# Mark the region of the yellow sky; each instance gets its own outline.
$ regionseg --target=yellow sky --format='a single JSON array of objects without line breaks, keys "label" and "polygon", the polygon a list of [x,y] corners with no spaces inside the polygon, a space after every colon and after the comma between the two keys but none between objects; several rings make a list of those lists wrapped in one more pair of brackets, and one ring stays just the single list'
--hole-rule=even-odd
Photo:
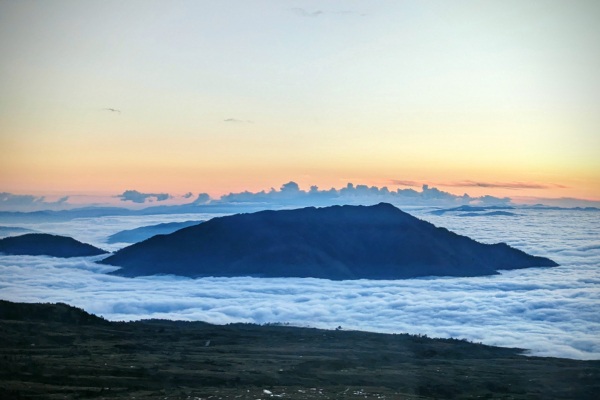
[{"label": "yellow sky", "polygon": [[600,200],[600,51],[598,47],[600,5],[596,2],[381,1],[317,2],[242,1],[204,2],[175,1],[85,2],[59,0],[55,2],[0,2],[0,191],[29,194],[90,192],[119,193],[126,189],[168,193],[207,192],[214,196],[237,191],[270,189],[293,179],[305,188],[316,183],[320,188],[340,187],[349,182],[398,188],[397,180],[430,185],[457,194],[509,196],[572,197]]}]

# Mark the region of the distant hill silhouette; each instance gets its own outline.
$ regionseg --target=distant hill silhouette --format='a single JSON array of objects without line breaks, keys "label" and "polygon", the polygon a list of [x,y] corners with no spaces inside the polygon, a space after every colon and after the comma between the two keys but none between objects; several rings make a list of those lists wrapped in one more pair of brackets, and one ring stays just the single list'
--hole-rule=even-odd
[{"label": "distant hill silhouette", "polygon": [[18,227],[6,226],[0,226],[0,237],[4,237],[11,236],[20,235],[26,233],[31,233],[36,231],[30,229]]},{"label": "distant hill silhouette", "polygon": [[490,216],[517,216],[517,214],[511,212],[501,211],[493,211],[489,212],[482,212],[484,213],[470,212],[466,213],[456,214],[456,216],[461,217],[469,217]]},{"label": "distant hill silhouette", "polygon": [[108,237],[107,243],[137,243],[159,234],[170,234],[180,229],[199,224],[204,221],[186,221],[184,222],[177,222],[163,223],[155,225],[145,226],[129,230],[124,230],[116,233]]},{"label": "distant hill silhouette", "polygon": [[8,237],[0,240],[0,253],[12,255],[47,255],[57,257],[74,257],[100,255],[108,252],[91,245],[83,243],[69,237],[40,233],[31,233],[18,236]]},{"label": "distant hill silhouette", "polygon": [[[467,213],[467,212],[475,214],[480,212],[502,210],[513,210],[516,208],[512,206],[501,205],[495,206],[483,206],[485,207],[477,206],[464,205],[452,208],[440,209],[431,211],[430,213],[436,215],[442,215],[448,213]],[[483,215],[482,213],[477,215]],[[497,215],[502,215],[501,213]],[[464,216],[465,214],[461,214]]]},{"label": "distant hill silhouette", "polygon": [[63,303],[58,303],[54,304],[48,303],[16,303],[4,300],[0,300],[0,320],[35,321],[56,322],[79,325],[94,324],[101,324],[105,325],[109,323],[102,318],[87,312],[82,309]]},{"label": "distant hill silhouette", "polygon": [[440,276],[474,276],[496,274],[497,270],[558,265],[551,260],[526,254],[503,243],[491,245],[483,244],[418,219],[388,204],[383,203],[373,206],[338,206],[275,211],[266,211],[215,218],[196,226],[185,228],[169,235],[157,236],[120,250],[101,262],[123,268],[112,273],[129,277],[158,274],[173,274],[193,277],[206,276],[314,277],[339,280],[346,279],[396,279],[435,275]]}]

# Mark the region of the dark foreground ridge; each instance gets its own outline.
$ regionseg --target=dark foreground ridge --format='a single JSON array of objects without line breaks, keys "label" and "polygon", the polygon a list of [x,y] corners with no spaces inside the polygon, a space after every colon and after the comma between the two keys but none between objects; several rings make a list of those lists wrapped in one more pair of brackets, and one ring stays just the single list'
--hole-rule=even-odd
[{"label": "dark foreground ridge", "polygon": [[106,251],[85,243],[80,242],[72,238],[63,236],[40,233],[31,233],[18,236],[8,237],[0,240],[0,253],[11,255],[30,255],[34,256],[41,255],[45,255],[57,257],[74,257],[98,255],[107,253]]},{"label": "dark foreground ridge", "polygon": [[101,262],[121,267],[115,274],[132,277],[141,275],[170,274],[194,277],[205,276],[311,277],[339,280],[348,279],[398,279],[425,276],[475,276],[495,274],[499,270],[531,267],[556,266],[554,262],[546,258],[532,256],[502,243],[491,245],[483,244],[418,219],[388,204],[383,203],[373,206],[335,206],[323,208],[312,207],[293,210],[267,211],[216,218],[195,226],[182,229],[169,235],[158,236],[122,249]]},{"label": "dark foreground ridge", "polygon": [[151,320],[135,322],[109,322],[64,304],[23,304],[0,301],[0,399],[34,398],[39,399],[114,398],[163,399],[265,399],[279,397],[286,399],[518,399],[595,399],[600,389],[600,361],[582,361],[554,358],[527,357],[519,354],[519,350],[487,346],[454,339],[437,339],[405,334],[391,335],[352,331],[241,324],[217,326],[204,323]]}]

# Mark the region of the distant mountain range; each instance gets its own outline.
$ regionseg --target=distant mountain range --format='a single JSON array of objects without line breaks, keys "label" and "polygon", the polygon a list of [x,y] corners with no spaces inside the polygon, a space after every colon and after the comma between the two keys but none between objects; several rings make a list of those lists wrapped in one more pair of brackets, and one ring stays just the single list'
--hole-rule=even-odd
[{"label": "distant mountain range", "polygon": [[113,274],[131,277],[158,274],[173,274],[193,277],[206,276],[307,277],[334,279],[397,279],[427,276],[475,276],[495,274],[498,270],[558,265],[550,259],[529,255],[503,243],[490,245],[481,243],[418,219],[389,204],[383,203],[373,206],[336,206],[321,208],[311,207],[293,210],[267,211],[216,218],[195,226],[185,228],[168,235],[156,236],[118,251],[101,262],[122,267]]},{"label": "distant mountain range", "polygon": [[30,233],[27,234],[0,239],[0,252],[9,255],[45,255],[57,257],[74,257],[98,255],[107,253],[106,251],[85,243],[80,242],[72,238],[68,237],[41,233]]},{"label": "distant mountain range", "polygon": [[[267,209],[285,209],[292,206],[288,205],[261,203],[220,203],[216,202],[207,204],[195,204],[150,206],[142,209],[131,209],[120,207],[103,207],[93,206],[56,211],[52,210],[26,212],[6,211],[0,211],[0,222],[4,224],[25,223],[55,222],[71,220],[77,218],[94,218],[106,216],[128,216],[186,214],[196,214],[200,213],[211,214],[229,214],[243,212],[254,212]],[[578,207],[570,208],[547,206],[539,204],[530,206],[488,206],[484,207],[462,206],[454,208],[437,209],[430,212],[434,214],[441,215],[450,212],[478,212],[486,210],[511,209],[562,210],[568,210],[590,212],[599,212],[600,208],[590,207]]]},{"label": "distant mountain range", "polygon": [[34,232],[34,230],[18,227],[4,226],[0,226],[0,237],[14,236],[26,233],[30,233]]},{"label": "distant mountain range", "polygon": [[187,221],[183,222],[177,222],[163,223],[155,225],[145,226],[129,230],[120,231],[108,237],[107,243],[136,243],[142,241],[159,234],[170,234],[180,229],[201,223],[204,221]]},{"label": "distant mountain range", "polygon": [[480,213],[476,212],[469,212],[465,213],[457,214],[457,216],[462,217],[469,217],[490,216],[515,216],[519,215],[511,212],[501,211],[491,211],[489,212],[484,212]]},{"label": "distant mountain range", "polygon": [[[463,205],[458,207],[437,209],[430,211],[430,214],[439,215],[443,215],[449,213],[456,216],[514,216],[519,215],[510,211],[525,210],[538,210],[542,211],[563,210],[568,210],[586,212],[598,212],[600,209],[595,207],[574,207],[570,208],[564,207],[548,206],[541,204],[537,204],[535,205],[507,205],[485,206],[477,206]],[[511,210],[509,211],[502,211],[504,210]]]}]

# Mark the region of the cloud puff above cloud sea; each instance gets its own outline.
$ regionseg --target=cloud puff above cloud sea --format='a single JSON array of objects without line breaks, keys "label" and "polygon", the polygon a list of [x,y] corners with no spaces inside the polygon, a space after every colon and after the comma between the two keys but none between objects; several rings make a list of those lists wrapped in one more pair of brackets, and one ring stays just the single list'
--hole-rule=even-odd
[{"label": "cloud puff above cloud sea", "polygon": [[[333,281],[314,279],[207,278],[193,279],[170,276],[128,279],[105,274],[114,268],[94,263],[95,258],[62,259],[47,257],[0,256],[0,297],[8,300],[34,302],[66,302],[113,320],[132,320],[144,318],[162,318],[206,321],[216,323],[243,322],[288,322],[295,325],[388,332],[406,332],[437,337],[455,337],[495,345],[524,348],[534,355],[600,360],[600,317],[597,311],[600,304],[600,245],[595,234],[600,226],[597,213],[553,210],[523,210],[517,217],[483,216],[476,220],[447,215],[435,216],[422,211],[420,217],[484,242],[504,241],[533,254],[547,256],[561,263],[560,267],[516,270],[489,277],[465,278],[431,278],[394,281]],[[118,224],[113,220],[99,220],[93,235],[97,245],[103,225],[107,236],[122,228],[126,218],[122,217]],[[77,220],[62,228],[84,233]],[[139,226],[142,221],[138,218],[132,223]]]}]

